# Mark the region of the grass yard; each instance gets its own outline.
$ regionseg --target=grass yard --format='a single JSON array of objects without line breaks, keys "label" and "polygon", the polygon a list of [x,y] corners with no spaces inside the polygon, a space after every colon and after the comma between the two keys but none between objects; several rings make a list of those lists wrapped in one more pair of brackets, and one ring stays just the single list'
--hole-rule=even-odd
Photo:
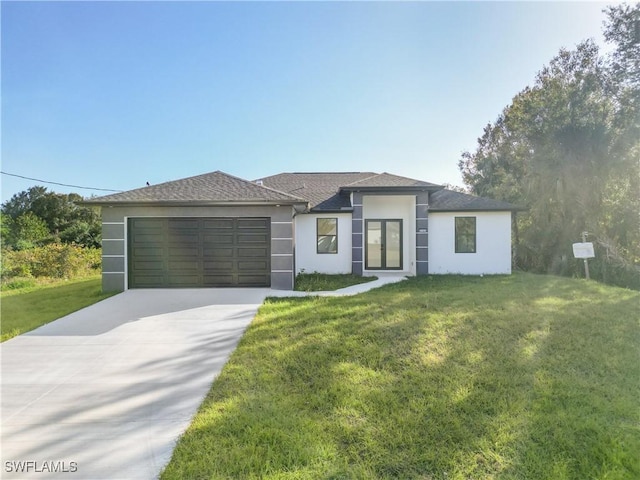
[{"label": "grass yard", "polygon": [[28,331],[111,296],[112,293],[101,293],[101,276],[95,276],[90,278],[68,281],[59,281],[51,284],[31,286],[21,289],[3,291],[0,295],[0,310],[1,342]]},{"label": "grass yard", "polygon": [[333,291],[351,286],[369,282],[378,279],[374,276],[368,277],[364,277],[359,275],[347,274],[334,274],[308,273],[301,273],[296,276],[295,283],[295,290],[307,292],[329,291]]},{"label": "grass yard", "polygon": [[263,305],[178,445],[161,479],[354,479],[391,478],[414,479],[640,479],[640,362],[639,293],[583,280],[525,274],[481,278],[446,276],[415,278],[352,297],[270,299]]}]

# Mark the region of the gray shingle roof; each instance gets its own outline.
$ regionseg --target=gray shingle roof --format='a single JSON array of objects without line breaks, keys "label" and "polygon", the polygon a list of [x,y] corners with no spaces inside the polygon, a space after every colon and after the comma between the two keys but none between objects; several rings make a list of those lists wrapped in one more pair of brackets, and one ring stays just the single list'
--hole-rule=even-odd
[{"label": "gray shingle roof", "polygon": [[377,175],[372,172],[339,172],[335,173],[282,173],[261,179],[264,185],[274,189],[307,199],[312,209],[321,210],[338,210],[351,207],[349,196],[339,194],[340,187]]},{"label": "gray shingle roof", "polygon": [[429,209],[431,211],[511,211],[522,210],[522,208],[507,202],[472,195],[445,189],[443,189],[431,194]]},{"label": "gray shingle roof", "polygon": [[332,173],[283,173],[261,179],[264,185],[285,192],[308,199],[312,210],[335,211],[351,207],[348,191],[362,189],[389,188],[441,188],[434,184],[413,179],[385,173],[380,174],[372,172],[334,172]]},{"label": "gray shingle roof", "polygon": [[347,185],[344,185],[345,189],[349,189],[359,187],[412,187],[441,188],[441,186],[431,183],[409,178],[391,174],[384,172],[385,173],[375,175],[359,180]]},{"label": "gray shingle roof", "polygon": [[305,202],[302,198],[269,188],[219,171],[173,181],[100,197],[88,200],[84,203],[103,204],[134,203],[177,203],[184,202],[188,203],[243,202],[255,202],[259,203],[272,202],[284,202],[288,203]]}]

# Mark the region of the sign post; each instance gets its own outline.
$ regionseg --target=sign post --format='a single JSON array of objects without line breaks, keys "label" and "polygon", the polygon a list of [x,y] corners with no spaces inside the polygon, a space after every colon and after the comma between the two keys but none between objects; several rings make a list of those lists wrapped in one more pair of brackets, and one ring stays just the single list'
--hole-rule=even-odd
[{"label": "sign post", "polygon": [[588,281],[590,277],[588,262],[588,258],[595,258],[593,243],[585,241],[589,232],[582,232],[582,243],[574,243],[573,248],[574,258],[582,258],[584,262],[585,272],[585,276]]}]

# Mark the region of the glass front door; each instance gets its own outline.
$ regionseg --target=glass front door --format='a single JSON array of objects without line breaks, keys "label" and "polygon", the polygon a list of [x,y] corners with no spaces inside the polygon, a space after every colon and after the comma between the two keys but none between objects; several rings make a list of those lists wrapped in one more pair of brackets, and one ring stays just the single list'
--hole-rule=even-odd
[{"label": "glass front door", "polygon": [[365,258],[365,268],[384,270],[402,269],[402,220],[365,220],[365,228],[366,232],[365,241],[366,245]]}]

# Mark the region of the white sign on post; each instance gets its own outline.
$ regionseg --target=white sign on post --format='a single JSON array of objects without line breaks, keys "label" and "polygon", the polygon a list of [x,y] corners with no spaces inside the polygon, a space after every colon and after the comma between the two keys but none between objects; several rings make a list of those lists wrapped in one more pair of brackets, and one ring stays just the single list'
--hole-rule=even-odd
[{"label": "white sign on post", "polygon": [[575,258],[594,258],[595,256],[593,244],[592,242],[584,242],[580,243],[573,243],[573,253]]}]

